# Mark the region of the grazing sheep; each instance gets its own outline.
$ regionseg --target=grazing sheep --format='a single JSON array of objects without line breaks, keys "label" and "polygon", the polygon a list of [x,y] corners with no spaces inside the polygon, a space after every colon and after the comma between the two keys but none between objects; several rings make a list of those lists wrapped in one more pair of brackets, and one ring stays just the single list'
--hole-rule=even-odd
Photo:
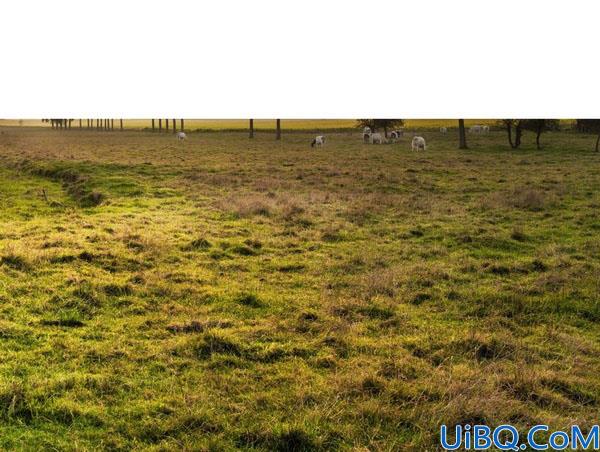
[{"label": "grazing sheep", "polygon": [[325,137],[323,136],[316,136],[311,143],[311,147],[319,146],[323,146],[325,142]]},{"label": "grazing sheep", "polygon": [[404,131],[401,129],[397,129],[399,130],[394,130],[390,132],[390,138],[393,140],[398,139],[404,135]]},{"label": "grazing sheep", "polygon": [[385,140],[382,134],[377,132],[375,133],[370,134],[370,138],[369,140],[370,144],[382,144],[386,141]]},{"label": "grazing sheep", "polygon": [[480,134],[482,131],[482,126],[480,125],[474,125],[469,128],[469,133],[476,134]]},{"label": "grazing sheep", "polygon": [[183,141],[187,139],[187,135],[183,132],[181,131],[177,133],[176,136],[178,140],[179,141]]},{"label": "grazing sheep", "polygon": [[482,133],[489,133],[490,129],[488,125],[483,125],[482,128]]},{"label": "grazing sheep", "polygon": [[447,132],[447,128],[445,127],[440,127],[439,131],[441,132],[439,133],[446,134]]},{"label": "grazing sheep", "polygon": [[370,137],[372,132],[370,128],[370,127],[366,126],[368,127],[364,127],[363,132],[363,142],[365,142],[366,143],[370,141]]},{"label": "grazing sheep", "polygon": [[426,150],[426,142],[424,138],[419,136],[414,136],[412,140],[412,142],[411,147],[413,151],[421,149]]}]

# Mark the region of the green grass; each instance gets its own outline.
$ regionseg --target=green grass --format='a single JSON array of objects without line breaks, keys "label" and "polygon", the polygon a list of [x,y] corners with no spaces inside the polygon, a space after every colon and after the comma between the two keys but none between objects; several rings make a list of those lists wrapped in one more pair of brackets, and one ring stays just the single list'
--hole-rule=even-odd
[{"label": "green grass", "polygon": [[178,144],[172,136],[131,131],[63,133],[42,128],[10,127],[0,133],[0,383],[0,449],[137,450],[435,450],[440,425],[462,422],[513,423],[523,430],[535,423],[548,423],[552,429],[596,424],[600,401],[600,241],[600,155],[591,151],[595,137],[563,132],[543,136],[544,150],[536,151],[532,135],[526,133],[522,150],[510,150],[501,132],[469,138],[470,151],[457,151],[455,132],[444,135],[425,130],[428,152],[411,153],[408,137],[393,145],[364,146],[358,132],[330,134],[324,149],[310,149],[312,134],[296,132],[274,142],[272,134],[259,134],[251,142],[243,132],[191,134],[187,142]]}]

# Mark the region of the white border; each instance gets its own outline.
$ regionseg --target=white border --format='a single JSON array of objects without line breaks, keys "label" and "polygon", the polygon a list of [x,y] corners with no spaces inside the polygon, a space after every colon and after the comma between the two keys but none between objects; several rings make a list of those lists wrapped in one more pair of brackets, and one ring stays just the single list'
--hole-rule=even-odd
[{"label": "white border", "polygon": [[508,0],[498,1],[452,0],[373,0],[368,2],[353,0],[168,0],[105,0],[101,2],[20,0],[3,3],[0,19],[1,66],[0,71],[0,118],[79,117],[310,118],[394,117],[410,118],[477,117],[600,117],[600,89],[597,52],[600,3],[593,0]]}]

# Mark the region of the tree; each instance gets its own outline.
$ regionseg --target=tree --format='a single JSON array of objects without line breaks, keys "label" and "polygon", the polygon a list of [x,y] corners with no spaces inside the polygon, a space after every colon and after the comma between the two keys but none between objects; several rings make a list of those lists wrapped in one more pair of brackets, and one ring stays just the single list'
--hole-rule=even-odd
[{"label": "tree", "polygon": [[357,119],[357,127],[361,128],[368,127],[374,132],[379,129],[383,128],[386,139],[388,135],[388,129],[391,129],[402,126],[404,123],[402,119]]},{"label": "tree", "polygon": [[579,132],[588,133],[593,133],[598,135],[595,146],[595,151],[598,152],[600,151],[599,147],[600,145],[600,119],[577,119],[576,123],[576,127]]},{"label": "tree", "polygon": [[459,149],[468,149],[466,137],[466,132],[465,128],[464,119],[460,119],[458,120],[459,128]]},{"label": "tree", "polygon": [[249,121],[249,137],[250,139],[254,138],[254,121],[255,120],[251,119]]},{"label": "tree", "polygon": [[[521,143],[522,131],[519,120],[511,119],[504,119],[500,121],[500,125],[505,127],[507,131],[508,140],[511,148],[515,149],[519,147]],[[512,136],[513,126],[515,129],[515,141],[513,141],[513,134]]]},{"label": "tree", "polygon": [[[557,119],[504,119],[499,122],[507,129],[508,140],[511,148],[516,149],[520,147],[523,133],[526,130],[533,131],[536,135],[536,143],[537,149],[541,149],[540,140],[540,136],[544,131],[553,130],[558,130],[559,122]],[[514,142],[512,132],[514,127],[515,137]]]},{"label": "tree", "polygon": [[559,121],[554,119],[521,119],[520,124],[522,129],[532,131],[536,134],[536,146],[538,150],[541,149],[540,142],[540,138],[541,134],[545,131],[554,130],[558,130],[559,125]]},{"label": "tree", "polygon": [[276,121],[276,140],[280,140],[281,138],[281,121],[282,120],[278,119]]}]

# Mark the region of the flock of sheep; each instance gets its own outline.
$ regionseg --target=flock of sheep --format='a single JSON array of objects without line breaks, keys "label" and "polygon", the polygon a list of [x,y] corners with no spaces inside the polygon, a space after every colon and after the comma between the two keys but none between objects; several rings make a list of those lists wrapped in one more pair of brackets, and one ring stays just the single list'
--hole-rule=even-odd
[{"label": "flock of sheep", "polygon": [[[404,129],[392,130],[389,134],[389,139],[380,133],[378,132],[373,132],[369,126],[363,128],[363,142],[371,144],[383,144],[391,141],[392,143],[404,135]],[[427,150],[426,140],[421,136],[414,135],[411,142],[411,149],[414,151],[423,150]],[[469,132],[475,134],[484,134],[489,133],[490,129],[488,125],[474,125],[469,128]],[[319,147],[325,145],[325,136],[321,135],[315,137],[311,143],[311,147]],[[448,131],[446,127],[440,127],[439,131],[444,134]]]},{"label": "flock of sheep", "polygon": [[[373,132],[369,126],[363,128],[363,142],[371,144],[380,144],[387,143],[388,139],[379,132]],[[423,150],[427,150],[425,138],[416,135],[412,137],[411,148],[414,151]],[[490,129],[488,125],[474,125],[469,128],[469,133],[480,134],[488,134]],[[401,137],[404,136],[404,129],[398,129],[390,132],[389,137],[389,141],[394,142]],[[325,143],[325,135],[317,135],[311,143],[311,147],[322,147]],[[187,136],[182,130],[176,134],[177,141],[183,141],[187,139]],[[448,132],[446,127],[440,127],[439,131],[444,134]]]},{"label": "flock of sheep", "polygon": [[[373,132],[370,127],[365,127],[363,130],[363,142],[371,144],[383,144],[389,142],[389,141],[394,142],[401,137],[404,136],[404,129],[392,130],[389,134],[389,139],[380,133],[378,132]],[[412,150],[426,150],[426,142],[424,138],[420,136],[413,136],[411,146]],[[317,135],[311,143],[311,147],[322,147],[325,143],[325,136],[321,135]],[[442,133],[447,133],[447,128],[439,128]]]}]

